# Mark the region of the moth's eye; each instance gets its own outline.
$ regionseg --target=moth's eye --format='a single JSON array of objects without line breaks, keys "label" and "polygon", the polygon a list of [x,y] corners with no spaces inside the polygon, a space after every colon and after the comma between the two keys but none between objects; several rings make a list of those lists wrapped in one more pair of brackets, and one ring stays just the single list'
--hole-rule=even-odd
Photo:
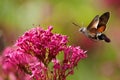
[{"label": "moth's eye", "polygon": [[80,28],[79,31],[82,32],[83,30],[84,29]]}]

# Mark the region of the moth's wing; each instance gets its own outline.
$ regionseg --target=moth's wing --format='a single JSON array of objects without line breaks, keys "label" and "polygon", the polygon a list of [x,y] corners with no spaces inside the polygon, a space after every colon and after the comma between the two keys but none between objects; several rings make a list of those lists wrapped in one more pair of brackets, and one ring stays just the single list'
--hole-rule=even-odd
[{"label": "moth's wing", "polygon": [[89,33],[95,33],[96,34],[97,33],[97,29],[95,28],[91,28],[89,31]]},{"label": "moth's wing", "polygon": [[110,14],[111,13],[108,12],[104,13],[104,14],[100,16],[99,21],[99,23],[97,27],[97,32],[101,32],[100,33],[104,31],[105,31],[107,22],[108,22],[110,15]]},{"label": "moth's wing", "polygon": [[99,15],[96,15],[89,25],[88,26],[87,28],[88,30],[92,28],[96,28],[96,30],[99,23]]},{"label": "moth's wing", "polygon": [[98,24],[99,24],[99,15],[96,15],[89,25],[88,24],[87,30],[91,33],[96,33]]}]

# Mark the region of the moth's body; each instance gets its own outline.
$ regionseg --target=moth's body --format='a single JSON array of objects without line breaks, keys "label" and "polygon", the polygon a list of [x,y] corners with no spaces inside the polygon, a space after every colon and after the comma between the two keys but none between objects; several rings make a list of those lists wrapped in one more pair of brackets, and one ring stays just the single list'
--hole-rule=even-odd
[{"label": "moth's body", "polygon": [[110,42],[110,40],[103,32],[105,31],[106,27],[106,25],[108,21],[110,14],[111,13],[107,12],[105,13],[99,17],[99,15],[96,15],[89,25],[87,26],[89,27],[81,27],[78,25],[74,23],[73,24],[80,27],[79,31],[81,32],[86,36],[91,39],[96,40],[104,40],[106,42]]},{"label": "moth's body", "polygon": [[89,38],[96,40],[101,40],[99,37],[103,34],[101,33],[97,33],[95,34],[88,31],[86,27],[81,27],[79,30],[79,31]]}]

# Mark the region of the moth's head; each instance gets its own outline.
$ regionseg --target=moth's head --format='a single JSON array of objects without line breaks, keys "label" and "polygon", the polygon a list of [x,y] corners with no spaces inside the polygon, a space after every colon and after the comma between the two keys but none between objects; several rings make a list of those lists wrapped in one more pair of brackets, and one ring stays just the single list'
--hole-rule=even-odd
[{"label": "moth's head", "polygon": [[86,28],[84,27],[82,27],[78,30],[81,32],[85,32],[86,30]]}]

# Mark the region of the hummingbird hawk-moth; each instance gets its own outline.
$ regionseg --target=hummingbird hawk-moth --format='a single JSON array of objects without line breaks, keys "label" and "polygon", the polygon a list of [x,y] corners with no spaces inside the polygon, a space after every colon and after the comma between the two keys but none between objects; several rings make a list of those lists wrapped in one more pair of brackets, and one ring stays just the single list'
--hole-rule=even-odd
[{"label": "hummingbird hawk-moth", "polygon": [[108,12],[106,12],[100,16],[98,15],[96,15],[89,25],[87,26],[89,27],[81,27],[78,25],[74,23],[72,23],[76,26],[79,26],[80,27],[79,31],[81,32],[86,36],[91,39],[96,40],[104,40],[106,42],[110,42],[110,39],[103,33],[106,29],[106,25],[110,16],[110,13]]}]

